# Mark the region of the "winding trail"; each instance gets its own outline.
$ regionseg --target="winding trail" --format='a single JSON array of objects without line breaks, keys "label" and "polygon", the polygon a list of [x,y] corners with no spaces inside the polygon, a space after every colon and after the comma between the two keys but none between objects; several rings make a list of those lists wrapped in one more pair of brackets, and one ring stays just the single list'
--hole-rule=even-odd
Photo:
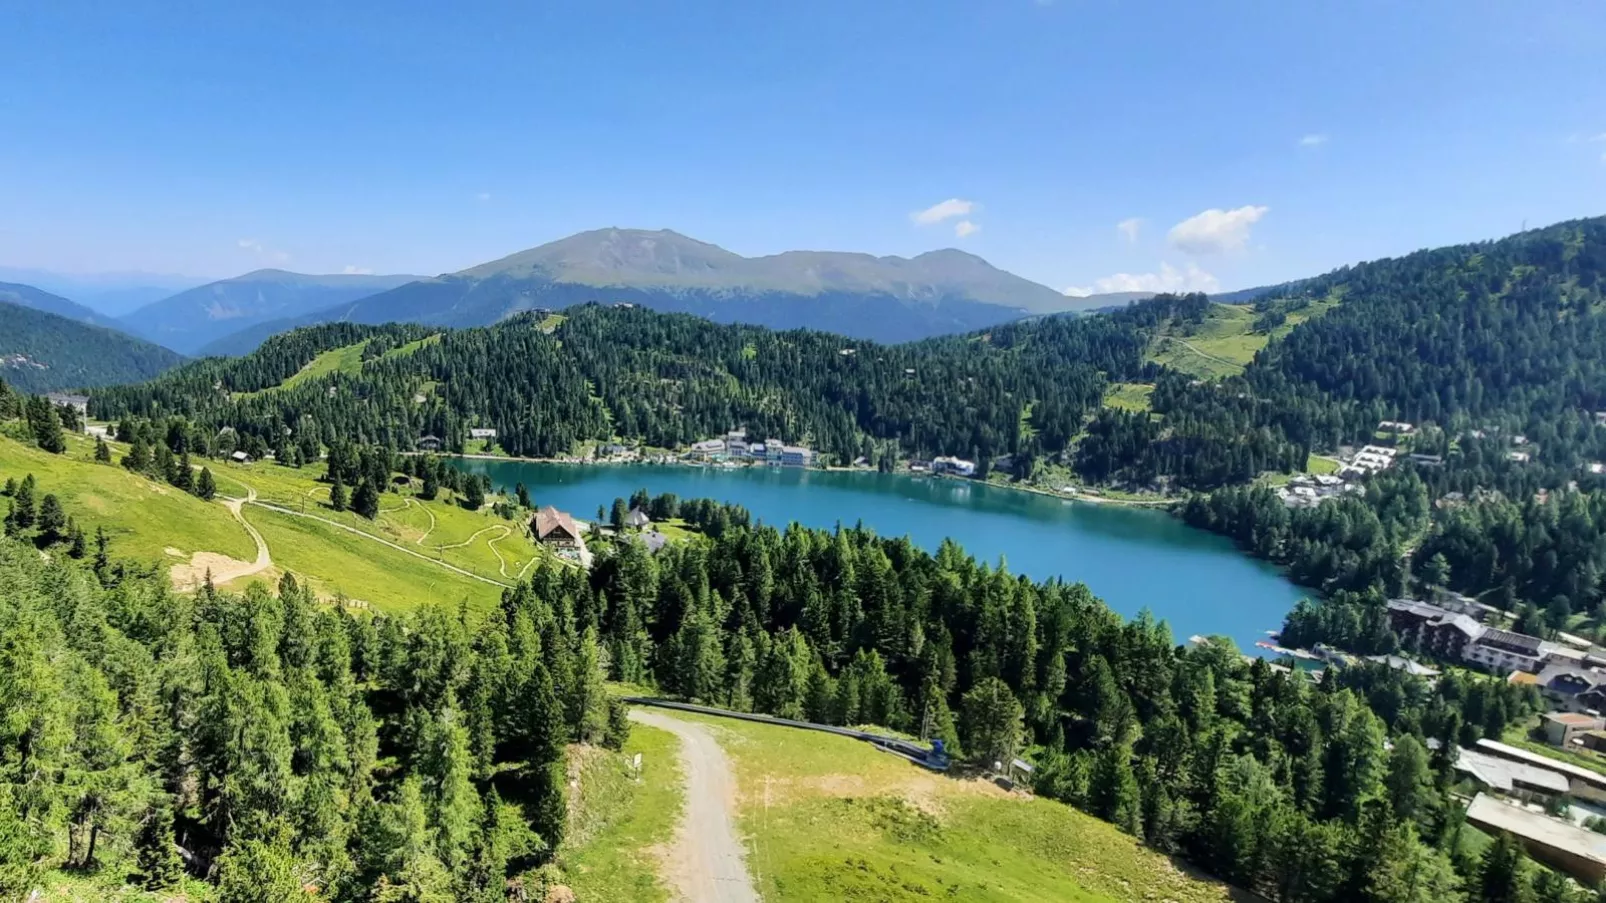
[{"label": "winding trail", "polygon": [[401,552],[478,581],[492,585],[508,588],[510,584],[484,576],[423,554],[413,549],[324,517],[297,511],[277,505],[260,501],[248,500],[252,504],[286,515],[314,520],[333,527],[387,546]]},{"label": "winding trail", "polygon": [[254,575],[267,570],[273,566],[269,546],[259,531],[244,518],[242,511],[243,505],[256,499],[256,490],[245,483],[241,483],[247,490],[247,498],[222,498],[221,502],[248,533],[256,545],[256,557],[252,563],[236,562],[229,564],[216,563],[208,568],[214,584],[225,584],[234,580]]},{"label": "winding trail", "polygon": [[1205,359],[1242,370],[1245,365],[1241,363],[1222,358],[1203,351],[1185,340],[1174,336],[1162,336],[1161,338],[1178,343],[1191,352]]},{"label": "winding trail", "polygon": [[737,792],[731,766],[724,752],[706,726],[639,709],[630,710],[630,720],[670,732],[680,740],[680,756],[686,781],[686,805],[671,846],[661,861],[664,877],[681,899],[695,903],[759,903],[760,899],[746,867],[744,847],[735,830],[734,817]]}]

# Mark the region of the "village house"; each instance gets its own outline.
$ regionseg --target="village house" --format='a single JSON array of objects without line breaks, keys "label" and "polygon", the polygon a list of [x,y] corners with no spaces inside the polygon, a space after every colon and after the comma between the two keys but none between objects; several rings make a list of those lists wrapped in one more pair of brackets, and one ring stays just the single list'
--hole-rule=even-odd
[{"label": "village house", "polygon": [[481,440],[495,440],[497,437],[497,430],[492,428],[470,428],[469,433],[470,439]]},{"label": "village house", "polygon": [[1384,420],[1379,423],[1377,429],[1381,432],[1404,434],[1408,435],[1415,431],[1415,426],[1408,422],[1394,421]]},{"label": "village house", "polygon": [[934,459],[931,464],[932,473],[945,473],[967,477],[974,476],[977,467],[974,462],[956,457],[946,456],[941,456]]},{"label": "village house", "polygon": [[625,526],[630,528],[637,529],[645,528],[652,523],[651,519],[645,511],[638,506],[630,509],[624,520]]},{"label": "village house", "polygon": [[584,545],[580,530],[570,514],[561,511],[550,505],[539,510],[532,519],[531,528],[536,540],[543,545],[559,549],[581,549]]},{"label": "village house", "polygon": [[425,435],[418,439],[416,445],[417,450],[429,452],[437,452],[441,450],[442,446],[442,440],[438,437],[431,435]]}]

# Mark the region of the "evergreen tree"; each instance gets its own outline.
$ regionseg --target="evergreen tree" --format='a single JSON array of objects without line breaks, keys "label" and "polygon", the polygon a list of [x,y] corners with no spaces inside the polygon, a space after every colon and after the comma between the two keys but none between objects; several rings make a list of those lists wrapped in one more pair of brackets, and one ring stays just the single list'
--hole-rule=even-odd
[{"label": "evergreen tree", "polygon": [[485,486],[481,478],[476,474],[467,479],[465,487],[463,505],[470,510],[477,511],[484,506],[486,498]]},{"label": "evergreen tree", "polygon": [[148,471],[151,465],[150,450],[149,446],[141,434],[135,433],[130,442],[129,450],[123,457],[121,462],[124,467],[131,471],[141,473]]},{"label": "evergreen tree", "polygon": [[440,490],[440,484],[436,468],[430,467],[425,473],[422,479],[422,486],[419,493],[419,497],[427,501],[431,501],[437,498]]},{"label": "evergreen tree", "polygon": [[534,507],[528,490],[526,486],[523,482],[518,482],[515,489],[517,502],[520,507],[526,509],[530,509]]},{"label": "evergreen tree", "polygon": [[216,495],[216,486],[215,479],[209,467],[202,466],[196,486],[195,494],[201,499],[209,501],[214,499]]},{"label": "evergreen tree", "polygon": [[35,504],[36,481],[31,472],[19,483],[11,501],[11,511],[7,524],[16,532],[28,530],[34,526],[37,514]]},{"label": "evergreen tree", "polygon": [[109,446],[105,441],[103,437],[97,436],[94,457],[95,461],[101,463],[111,463],[111,451]]},{"label": "evergreen tree", "polygon": [[1003,680],[994,677],[982,680],[964,696],[961,723],[965,747],[973,759],[989,768],[996,763],[1007,765],[1016,756],[1021,740],[1024,713],[1020,704]]},{"label": "evergreen tree", "polygon": [[53,544],[67,538],[67,516],[57,497],[52,493],[48,493],[43,496],[39,509],[37,521],[40,543],[46,545]]},{"label": "evergreen tree", "polygon": [[27,402],[26,413],[29,427],[35,442],[42,450],[57,454],[62,453],[67,449],[60,418],[55,408],[42,396],[34,396]]},{"label": "evergreen tree", "polygon": [[331,509],[339,513],[347,510],[348,504],[346,488],[337,473],[333,479],[329,495]]},{"label": "evergreen tree", "polygon": [[182,861],[177,851],[172,810],[165,799],[151,807],[141,825],[136,839],[137,861],[137,872],[133,879],[148,890],[162,890],[174,887],[181,881],[183,874]]},{"label": "evergreen tree", "polygon": [[372,520],[377,518],[379,511],[379,495],[373,483],[364,477],[358,484],[356,491],[352,494],[351,509],[361,516]]}]

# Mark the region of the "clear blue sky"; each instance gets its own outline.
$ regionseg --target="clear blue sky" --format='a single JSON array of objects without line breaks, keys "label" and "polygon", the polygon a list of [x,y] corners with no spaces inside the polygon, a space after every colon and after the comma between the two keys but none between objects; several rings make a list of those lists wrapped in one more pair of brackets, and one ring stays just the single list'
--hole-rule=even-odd
[{"label": "clear blue sky", "polygon": [[904,2],[385,2],[141,3],[0,0],[0,264],[78,272],[138,270],[222,277],[269,264],[307,272],[445,272],[602,225],[669,228],[751,255],[804,247],[905,255],[955,245],[1053,287],[1244,286],[1312,274],[1337,265],[1606,211],[1606,6],[1592,0],[1384,0],[1139,3],[1126,0],[916,0]]}]

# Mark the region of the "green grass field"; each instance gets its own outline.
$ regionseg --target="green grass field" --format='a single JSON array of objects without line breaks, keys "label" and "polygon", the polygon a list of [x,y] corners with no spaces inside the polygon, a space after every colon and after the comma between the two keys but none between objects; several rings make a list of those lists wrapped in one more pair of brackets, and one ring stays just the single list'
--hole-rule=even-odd
[{"label": "green grass field", "polygon": [[1150,400],[1155,387],[1151,384],[1131,383],[1113,383],[1104,398],[1104,406],[1130,411],[1148,411],[1151,406]]},{"label": "green grass field", "polygon": [[324,597],[343,595],[378,610],[395,610],[435,603],[451,606],[464,600],[474,610],[487,611],[499,601],[502,587],[474,580],[324,523],[249,505],[243,515],[259,530],[270,548],[276,574],[289,571],[306,580]]},{"label": "green grass field", "polygon": [[105,527],[115,556],[170,561],[187,560],[194,551],[211,551],[246,561],[254,558],[255,544],[221,504],[205,502],[178,489],[132,473],[115,464],[98,464],[93,461],[94,442],[84,437],[69,434],[67,454],[54,455],[7,438],[0,438],[0,480],[34,473],[41,494],[57,494],[67,512],[91,536],[97,527]]},{"label": "green grass field", "polygon": [[715,718],[695,718],[713,727],[735,765],[740,789],[740,826],[755,851],[748,864],[766,901],[925,901],[939,899],[1041,903],[1171,900],[1180,903],[1230,900],[1226,886],[1185,876],[1169,859],[1146,850],[1110,825],[1058,803],[1005,792],[988,783],[937,775],[851,739]]},{"label": "green grass field", "polygon": [[1190,335],[1183,334],[1175,326],[1156,337],[1146,357],[1155,362],[1206,379],[1216,379],[1241,374],[1257,353],[1270,342],[1285,336],[1299,324],[1322,315],[1340,303],[1337,297],[1329,297],[1288,313],[1286,321],[1268,334],[1254,332],[1254,325],[1257,315],[1251,305],[1214,304],[1201,325]]},{"label": "green grass field", "polygon": [[[668,900],[668,891],[658,878],[652,848],[669,841],[684,803],[683,778],[678,757],[678,740],[666,731],[635,724],[622,754],[596,749],[584,750],[577,795],[573,801],[568,836],[557,860],[579,903],[594,901],[639,901],[645,903]],[[639,783],[630,773],[629,762],[636,753],[642,755],[642,774]]]},{"label": "green grass field", "polygon": [[[279,385],[261,391],[267,392],[291,388],[337,372],[355,375],[360,373],[363,365],[362,354],[368,343],[363,341],[322,352]],[[408,355],[427,345],[439,341],[441,334],[434,334],[387,351],[380,359],[386,359]],[[240,393],[238,397],[247,397],[260,393]]]},{"label": "green grass field", "polygon": [[372,522],[349,511],[336,513],[328,504],[330,486],[317,480],[324,470],[321,464],[289,469],[267,461],[244,465],[229,463],[214,469],[221,493],[243,495],[245,483],[256,489],[260,501],[324,518],[438,558],[456,566],[495,580],[510,582],[527,573],[534,559],[546,555],[529,538],[524,519],[504,520],[493,515],[489,508],[476,512],[465,510],[445,493],[432,502],[414,498],[412,488],[381,494],[379,517]]}]

